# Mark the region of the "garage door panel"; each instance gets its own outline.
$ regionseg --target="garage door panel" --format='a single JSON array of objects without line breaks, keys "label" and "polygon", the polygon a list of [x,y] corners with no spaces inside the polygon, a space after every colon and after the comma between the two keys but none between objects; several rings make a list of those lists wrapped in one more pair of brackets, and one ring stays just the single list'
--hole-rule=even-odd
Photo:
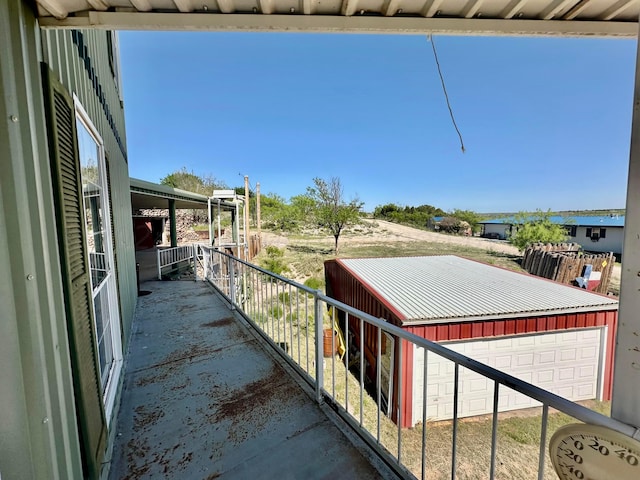
[{"label": "garage door panel", "polygon": [[556,359],[556,351],[554,350],[550,350],[548,351],[540,352],[539,355],[538,359],[538,363],[543,364],[547,363],[550,364],[554,363]]},{"label": "garage door panel", "polygon": [[572,348],[564,349],[560,351],[560,361],[572,361],[576,360],[577,356],[576,349],[575,347]]},{"label": "garage door panel", "polygon": [[512,362],[513,358],[511,355],[502,355],[495,358],[495,368],[500,369],[504,369],[509,368],[512,366]]},{"label": "garage door panel", "polygon": [[515,339],[517,340],[513,343],[515,343],[517,347],[533,347],[535,344],[535,337],[533,336],[526,336],[524,337]]},{"label": "garage door panel", "polygon": [[[601,336],[604,332],[601,328],[582,331],[556,332],[528,336],[450,343],[445,346],[462,354],[500,370],[571,400],[583,400],[597,397],[597,387]],[[428,351],[427,410],[429,419],[450,419],[453,413],[454,363]],[[459,371],[459,417],[492,413],[494,382],[462,366]],[[422,420],[422,381],[424,356],[421,347],[414,350],[414,377],[413,410],[414,422]],[[501,385],[498,400],[498,410],[502,411],[539,406],[540,403]]]},{"label": "garage door panel", "polygon": [[524,367],[529,367],[533,365],[534,361],[534,355],[532,351],[531,353],[527,353],[519,354],[516,356],[517,366],[519,367],[526,366]]},{"label": "garage door panel", "polygon": [[580,348],[580,358],[583,359],[588,359],[592,358],[597,355],[597,351],[598,349],[594,346],[590,346],[592,347],[584,347]]},{"label": "garage door panel", "polygon": [[539,370],[535,372],[534,383],[538,385],[545,384],[549,383],[554,381],[555,375],[555,371],[552,369],[548,369],[546,370]]}]

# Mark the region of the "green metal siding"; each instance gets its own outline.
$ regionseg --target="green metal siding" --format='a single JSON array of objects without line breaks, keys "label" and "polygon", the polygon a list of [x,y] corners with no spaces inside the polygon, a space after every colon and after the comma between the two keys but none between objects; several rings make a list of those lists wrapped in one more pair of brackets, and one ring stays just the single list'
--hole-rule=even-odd
[{"label": "green metal siding", "polygon": [[31,1],[0,0],[0,126],[0,263],[3,267],[3,279],[0,283],[0,366],[0,458],[0,476],[9,479],[73,479],[82,477],[79,443],[75,411],[56,231],[39,64],[40,39]]},{"label": "green metal siding", "polygon": [[[137,288],[129,177],[127,160],[124,154],[126,147],[124,112],[117,85],[109,63],[108,53],[107,32],[100,30],[73,31],[69,30],[48,30],[42,32],[43,57],[69,91],[76,95],[102,137],[110,172],[113,223],[118,283],[122,320],[123,350],[127,348],[137,297]],[[102,92],[105,102],[101,102],[98,92]],[[91,70],[95,78],[91,79]]]}]

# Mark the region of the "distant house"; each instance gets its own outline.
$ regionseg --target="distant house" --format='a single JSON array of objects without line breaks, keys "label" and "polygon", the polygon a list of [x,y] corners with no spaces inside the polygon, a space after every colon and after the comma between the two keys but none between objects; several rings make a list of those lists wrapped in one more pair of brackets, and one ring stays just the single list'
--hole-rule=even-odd
[{"label": "distant house", "polygon": [[[551,216],[550,220],[554,223],[565,226],[568,237],[568,241],[580,244],[585,251],[600,252],[612,252],[621,256],[624,236],[624,215],[611,215],[609,216],[573,216],[569,217],[557,216]],[[507,239],[513,228],[517,223],[513,216],[504,218],[492,219],[479,222],[483,227],[483,236],[488,238]]]},{"label": "distant house", "polygon": [[429,218],[427,225],[428,228],[434,230],[439,230],[439,226],[441,221],[446,217],[443,216],[436,216]]}]

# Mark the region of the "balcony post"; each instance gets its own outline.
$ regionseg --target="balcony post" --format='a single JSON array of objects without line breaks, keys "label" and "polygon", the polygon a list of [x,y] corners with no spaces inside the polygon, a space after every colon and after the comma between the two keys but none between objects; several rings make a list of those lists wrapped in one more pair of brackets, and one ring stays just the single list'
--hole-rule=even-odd
[{"label": "balcony post", "polygon": [[324,367],[323,344],[323,319],[319,297],[320,292],[318,290],[314,295],[314,324],[315,328],[316,366],[316,401],[321,404],[323,400],[322,394],[322,390],[324,383]]},{"label": "balcony post", "polygon": [[170,223],[170,237],[171,247],[177,247],[177,236],[176,213],[176,209],[175,200],[171,199],[168,202],[169,209]]},{"label": "balcony post", "polygon": [[229,269],[228,267],[229,275],[229,288],[231,303],[231,310],[236,310],[235,301],[236,303],[235,294],[235,269],[233,260],[231,256],[227,257],[228,261]]},{"label": "balcony post", "polygon": [[640,317],[637,313],[640,309],[640,46],[637,50],[629,167],[624,232],[624,238],[620,293],[619,314],[617,336],[614,354],[614,371],[611,410],[612,418],[636,427],[640,427],[640,411],[637,407],[640,403]]}]

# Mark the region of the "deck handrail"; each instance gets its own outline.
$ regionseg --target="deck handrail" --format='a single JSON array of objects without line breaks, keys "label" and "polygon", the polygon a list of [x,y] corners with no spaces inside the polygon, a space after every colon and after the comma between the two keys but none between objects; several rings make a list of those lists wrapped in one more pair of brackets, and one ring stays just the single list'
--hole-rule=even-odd
[{"label": "deck handrail", "polygon": [[181,262],[190,261],[195,262],[195,245],[185,245],[166,248],[157,248],[157,258],[156,265],[157,263],[158,280],[162,280],[162,269],[166,267],[174,265]]},{"label": "deck handrail", "polygon": [[[582,422],[607,427],[630,437],[638,438],[640,433],[637,428],[609,417],[454,351],[445,346],[418,336],[386,321],[359,310],[295,281],[208,246],[200,245],[199,250],[207,259],[208,268],[204,276],[230,303],[232,307],[244,316],[273,347],[315,388],[317,402],[327,401],[337,407],[338,412],[350,424],[382,455],[390,455],[388,448],[381,448],[380,437],[379,410],[377,435],[363,428],[362,415],[359,422],[349,413],[347,392],[344,406],[325,385],[322,362],[316,362],[315,369],[301,364],[299,351],[297,362],[294,355],[284,352],[280,340],[281,329],[280,316],[277,321],[273,318],[264,321],[265,305],[279,304],[281,294],[291,303],[295,292],[303,292],[304,298],[313,298],[313,322],[315,358],[322,358],[323,313],[321,304],[334,308],[347,318],[348,323],[359,319],[361,332],[365,323],[375,328],[379,339],[385,333],[449,360],[455,364],[452,464],[451,478],[455,478],[456,449],[455,440],[457,419],[459,368],[464,367],[494,382],[493,426],[490,477],[494,478],[498,404],[498,391],[501,385],[542,403],[542,413],[538,479],[543,477],[545,462],[545,447],[547,439],[547,421],[550,408],[560,411]],[[401,410],[397,407],[398,439],[397,454],[390,457],[400,466],[399,472],[404,475],[409,473],[402,462]],[[378,381],[377,390],[378,407],[380,410],[380,368],[377,368]],[[426,412],[427,398],[423,396],[423,427],[427,419]],[[427,365],[425,360],[423,393],[426,393]],[[361,377],[360,393],[361,413],[364,382]],[[423,479],[425,476],[425,446],[423,441]],[[292,320],[289,333],[293,343],[293,331],[295,327]],[[381,354],[378,340],[377,364],[380,365]],[[284,325],[285,345],[287,338],[287,322],[285,318]],[[364,366],[364,355],[360,355],[361,373]],[[296,303],[301,299],[300,293],[295,293]],[[253,300],[246,298],[252,288]],[[349,337],[349,328],[345,328],[345,336]],[[400,398],[394,398],[397,405],[401,404]],[[397,342],[397,348],[402,349],[402,342]],[[335,315],[330,323],[334,329]],[[398,397],[403,389],[398,388]],[[336,379],[332,378],[334,389]],[[360,353],[364,346],[361,342]],[[402,362],[397,368],[403,368]]]}]

